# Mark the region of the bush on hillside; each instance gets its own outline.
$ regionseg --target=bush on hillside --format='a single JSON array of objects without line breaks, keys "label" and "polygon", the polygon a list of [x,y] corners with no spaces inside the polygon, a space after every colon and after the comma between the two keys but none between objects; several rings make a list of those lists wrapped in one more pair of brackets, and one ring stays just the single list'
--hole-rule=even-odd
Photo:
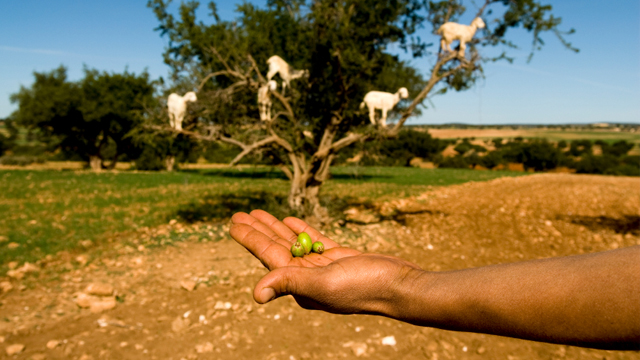
[{"label": "bush on hillside", "polygon": [[143,148],[143,149],[139,157],[135,160],[134,164],[135,170],[152,171],[160,171],[166,169],[165,158],[164,152],[152,146],[148,145]]},{"label": "bush on hillside", "polygon": [[45,160],[42,156],[22,155],[6,155],[1,157],[0,158],[0,164],[4,165],[15,166],[25,166],[30,165],[36,163],[40,164],[45,162]]}]

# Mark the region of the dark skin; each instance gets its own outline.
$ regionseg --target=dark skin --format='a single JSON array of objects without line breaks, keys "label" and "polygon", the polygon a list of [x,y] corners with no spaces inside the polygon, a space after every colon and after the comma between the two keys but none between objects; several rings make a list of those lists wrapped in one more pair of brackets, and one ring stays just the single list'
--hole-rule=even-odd
[{"label": "dark skin", "polygon": [[[260,209],[250,213],[237,213],[232,218],[231,237],[244,246],[270,270],[255,286],[253,299],[262,304],[281,296],[292,295],[300,306],[340,314],[377,314],[417,325],[452,330],[476,332],[554,343],[613,350],[640,350],[640,245],[598,253],[490,266],[445,272],[429,272],[412,263],[397,257],[366,253],[340,246],[300,219],[290,217],[281,221]],[[289,250],[300,232],[307,232],[314,241],[322,241],[326,252],[294,258]]]}]

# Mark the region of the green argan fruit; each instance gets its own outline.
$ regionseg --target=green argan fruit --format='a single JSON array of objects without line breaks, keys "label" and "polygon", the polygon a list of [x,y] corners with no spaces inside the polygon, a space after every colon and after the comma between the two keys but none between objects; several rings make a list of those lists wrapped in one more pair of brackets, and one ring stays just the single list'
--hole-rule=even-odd
[{"label": "green argan fruit", "polygon": [[303,257],[305,254],[305,249],[301,243],[299,242],[297,242],[293,244],[291,248],[291,252],[294,257]]},{"label": "green argan fruit", "polygon": [[312,251],[315,253],[321,254],[323,253],[325,249],[323,243],[319,241],[315,242],[314,242],[312,246]]},{"label": "green argan fruit", "polygon": [[311,252],[313,243],[310,237],[306,232],[303,232],[298,235],[298,242],[303,246],[305,250],[305,254],[309,254]]}]

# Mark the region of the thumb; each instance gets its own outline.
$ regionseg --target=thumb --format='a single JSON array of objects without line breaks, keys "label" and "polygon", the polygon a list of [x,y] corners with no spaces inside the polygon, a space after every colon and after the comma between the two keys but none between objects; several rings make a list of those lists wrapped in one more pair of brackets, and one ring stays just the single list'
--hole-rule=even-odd
[{"label": "thumb", "polygon": [[257,303],[264,304],[278,297],[286,295],[296,295],[307,296],[318,284],[314,280],[315,276],[319,270],[315,268],[295,267],[283,267],[271,271],[260,280],[256,285],[254,291],[254,298]]}]

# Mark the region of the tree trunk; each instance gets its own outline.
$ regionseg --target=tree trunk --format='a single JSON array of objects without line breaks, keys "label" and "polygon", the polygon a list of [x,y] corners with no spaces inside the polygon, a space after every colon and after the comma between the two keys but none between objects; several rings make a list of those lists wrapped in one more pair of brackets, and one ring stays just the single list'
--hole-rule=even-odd
[{"label": "tree trunk", "polygon": [[[329,220],[329,214],[327,209],[320,202],[319,197],[319,193],[322,186],[327,179],[330,173],[330,165],[334,156],[330,155],[323,161],[321,166],[315,169],[310,169],[306,172],[295,171],[294,165],[294,175],[291,181],[291,186],[288,201],[290,207],[300,213],[306,216],[312,216],[321,222],[325,222]],[[309,168],[309,165],[303,168]]]},{"label": "tree trunk", "polygon": [[170,172],[174,170],[175,158],[175,156],[170,155],[165,158],[165,162],[166,170]]},{"label": "tree trunk", "polygon": [[95,155],[91,155],[89,158],[89,165],[93,172],[100,172],[102,169],[102,160],[99,156]]}]

